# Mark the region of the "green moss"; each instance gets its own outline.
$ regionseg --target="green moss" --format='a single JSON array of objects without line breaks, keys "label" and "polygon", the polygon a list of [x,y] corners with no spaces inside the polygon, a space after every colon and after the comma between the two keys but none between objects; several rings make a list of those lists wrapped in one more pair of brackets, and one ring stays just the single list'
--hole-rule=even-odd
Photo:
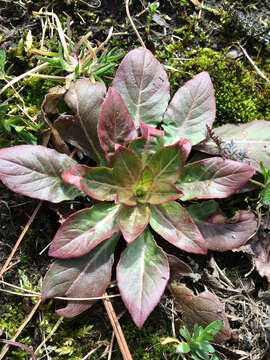
[{"label": "green moss", "polygon": [[[0,307],[0,328],[2,329],[3,333],[7,334],[11,338],[14,336],[17,331],[19,327],[23,322],[26,316],[25,312],[22,309],[22,303],[23,302],[19,301],[15,304],[7,304]],[[16,319],[16,321],[13,320]]]},{"label": "green moss", "polygon": [[45,79],[37,77],[29,77],[24,81],[25,87],[23,91],[24,99],[24,100],[27,107],[35,109],[39,112],[40,111],[40,107],[43,101],[45,96],[49,89],[58,85],[59,85],[59,81],[52,79]]},{"label": "green moss", "polygon": [[[270,93],[270,85],[262,82],[256,71],[244,59],[238,60],[234,60],[220,52],[207,48],[197,47],[191,50],[184,50],[180,41],[168,45],[165,50],[156,54],[161,61],[167,60],[167,64],[176,69],[176,71],[170,70],[170,79],[174,86],[174,90],[183,85],[186,80],[190,79],[190,75],[194,75],[202,71],[208,71],[211,77],[215,90],[215,95],[217,107],[217,113],[215,125],[221,125],[230,122],[248,122],[257,119],[270,119],[270,109],[268,101]],[[185,60],[180,61],[175,59],[177,54]],[[264,70],[269,71],[269,65],[267,62]]]},{"label": "green moss", "polygon": [[[161,345],[161,341],[168,336],[170,336],[166,332],[166,324],[164,320],[159,316],[158,311],[153,312],[140,331],[131,320],[125,322],[121,321],[121,325],[129,348],[131,353],[134,360],[159,360],[165,358],[164,354],[167,354],[171,360],[177,359],[177,357],[172,346],[167,346]],[[114,356],[114,360],[121,360],[122,358],[121,354],[118,348]]]}]

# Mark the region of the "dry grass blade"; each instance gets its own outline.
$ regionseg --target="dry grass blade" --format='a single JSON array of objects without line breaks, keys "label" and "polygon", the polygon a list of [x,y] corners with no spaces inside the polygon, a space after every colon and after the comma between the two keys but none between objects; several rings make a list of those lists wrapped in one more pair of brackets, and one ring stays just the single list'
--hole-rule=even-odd
[{"label": "dry grass blade", "polygon": [[43,69],[49,65],[49,63],[44,63],[40,65],[39,65],[25,73],[22,74],[17,77],[14,78],[3,87],[0,91],[0,95],[5,92],[8,88],[24,78],[28,76],[30,76],[34,73],[42,69]]},{"label": "dry grass blade", "polygon": [[16,251],[33,221],[41,206],[43,201],[39,201],[39,202],[31,216],[24,228],[18,239],[11,252],[9,256],[4,265],[0,271],[0,280],[7,269]]},{"label": "dry grass blade", "polygon": [[36,348],[35,353],[36,355],[39,351],[40,352],[41,349],[52,336],[56,331],[62,322],[64,318],[62,317],[60,317],[56,323],[53,328],[43,341],[42,341],[38,347]]},{"label": "dry grass blade", "polygon": [[126,13],[132,27],[139,41],[144,48],[146,48],[146,47],[136,27],[130,15],[129,8],[129,0],[125,0]]},{"label": "dry grass blade", "polygon": [[[130,352],[124,335],[121,327],[114,310],[111,302],[110,299],[106,298],[103,302],[109,318],[115,334],[120,350],[124,360],[132,360],[132,357]],[[107,292],[103,295],[107,296]]]}]

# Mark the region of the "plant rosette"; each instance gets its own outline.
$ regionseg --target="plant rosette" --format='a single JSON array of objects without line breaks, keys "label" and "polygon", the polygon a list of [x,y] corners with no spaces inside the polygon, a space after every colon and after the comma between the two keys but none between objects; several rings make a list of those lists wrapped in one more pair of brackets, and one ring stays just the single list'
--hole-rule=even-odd
[{"label": "plant rosette", "polygon": [[[61,115],[54,124],[62,138],[96,162],[99,166],[81,165],[66,155],[42,146],[26,145],[0,149],[0,177],[3,183],[12,190],[27,196],[56,203],[85,195],[92,197],[96,202],[92,207],[83,209],[70,216],[62,223],[50,246],[49,255],[57,258],[48,271],[43,282],[42,296],[43,300],[57,296],[73,298],[88,298],[102,296],[111,280],[111,273],[114,260],[114,251],[121,233],[127,244],[116,267],[117,284],[124,302],[136,324],[140,328],[159,301],[166,287],[170,272],[167,256],[154,239],[155,232],[179,249],[192,253],[206,254],[208,249],[226,251],[244,244],[257,227],[254,215],[248,211],[240,211],[231,219],[225,218],[214,199],[184,208],[183,202],[190,200],[224,198],[233,194],[251,178],[254,171],[250,166],[242,162],[214,157],[186,163],[192,147],[206,139],[206,125],[211,129],[215,116],[215,104],[213,87],[209,75],[205,72],[200,73],[178,90],[169,104],[169,81],[161,65],[148,49],[138,48],[128,53],[120,64],[111,88],[107,92],[104,83],[94,83],[86,79],[79,79],[71,84],[63,98],[75,115]],[[91,307],[96,300],[80,301],[68,300],[67,306],[57,311],[60,316],[72,317]],[[162,122],[163,131],[155,128]]]}]

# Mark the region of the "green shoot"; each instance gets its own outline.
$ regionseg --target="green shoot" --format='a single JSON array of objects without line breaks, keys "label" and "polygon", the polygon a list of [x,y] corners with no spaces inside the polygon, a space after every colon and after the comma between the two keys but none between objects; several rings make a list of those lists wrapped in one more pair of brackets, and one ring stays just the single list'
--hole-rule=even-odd
[{"label": "green shoot", "polygon": [[216,320],[211,323],[204,328],[195,323],[192,336],[186,326],[180,329],[180,334],[185,341],[180,341],[174,338],[168,338],[163,341],[162,344],[166,344],[174,342],[177,343],[175,348],[177,353],[183,354],[187,354],[188,358],[184,357],[182,354],[183,359],[206,360],[218,360],[218,356],[214,354],[215,350],[213,346],[208,342],[213,340],[216,334],[222,329],[223,323],[221,320]]}]

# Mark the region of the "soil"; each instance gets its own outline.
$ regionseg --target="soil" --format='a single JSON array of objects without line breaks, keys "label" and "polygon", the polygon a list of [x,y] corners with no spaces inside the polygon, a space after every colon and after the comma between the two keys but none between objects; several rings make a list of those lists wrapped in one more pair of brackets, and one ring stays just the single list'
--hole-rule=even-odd
[{"label": "soil", "polygon": [[[136,27],[147,46],[167,68],[174,90],[193,74],[201,70],[193,55],[201,54],[202,49],[210,49],[222,57],[218,60],[241,67],[240,82],[242,74],[251,73],[253,84],[248,84],[258,98],[252,94],[252,106],[260,103],[260,109],[254,114],[270,121],[270,106],[266,99],[270,92],[269,85],[260,76],[244,55],[238,45],[239,41],[265,74],[270,78],[270,6],[267,2],[251,0],[227,1],[204,1],[204,10],[194,5],[195,0],[175,0],[161,1],[157,10],[151,14],[147,0],[132,0],[128,6]],[[215,346],[219,359],[265,360],[270,359],[269,343],[270,339],[270,303],[268,294],[270,290],[268,281],[258,275],[249,256],[242,253],[210,253],[206,256],[189,255],[167,245],[166,251],[175,255],[189,264],[195,273],[202,275],[199,281],[186,283],[195,291],[201,292],[206,288],[217,296],[224,305],[232,330],[232,337],[222,346]],[[27,51],[26,36],[31,30],[35,49],[39,48],[44,26],[39,17],[33,15],[33,11],[38,12],[42,6],[57,14],[68,34],[77,41],[90,30],[89,42],[97,46],[106,39],[111,25],[114,33],[107,48],[117,47],[119,52],[127,52],[140,44],[127,18],[123,0],[60,0],[56,1],[0,0],[0,47],[7,55],[8,76],[17,76],[37,65],[37,54]],[[61,305],[51,301],[42,305],[17,340],[35,349],[49,334],[53,333],[39,359],[82,359],[93,350],[88,359],[109,358],[109,345],[111,341],[112,331],[106,311],[101,302],[75,319],[65,319],[54,332],[53,327],[59,318],[53,311]],[[35,291],[40,291],[40,280],[45,274],[51,261],[44,249],[50,242],[62,218],[66,217],[71,207],[78,209],[82,206],[75,202],[64,207],[44,203],[12,260],[12,268],[5,273],[3,281]],[[167,290],[158,306],[150,316],[142,330],[137,330],[119,298],[112,300],[115,311],[121,317],[120,322],[134,359],[178,359],[171,346],[160,346],[161,339],[173,335],[173,329],[178,329],[181,313],[175,310],[173,298]],[[0,262],[3,266],[19,235],[39,202],[9,191],[0,184]],[[30,312],[37,300],[8,293],[0,292],[0,327],[5,338],[12,338],[20,325]],[[15,86],[18,94],[24,98],[27,110],[37,123],[43,97],[50,86],[57,84],[53,82],[42,87],[40,81],[37,85],[25,82]],[[253,192],[246,197],[240,197],[240,201],[232,197],[221,205],[229,212],[250,208],[256,213],[257,194]],[[1,147],[25,143],[14,127],[9,132],[1,126]],[[15,107],[19,97],[10,90],[9,94],[3,93],[0,105],[7,102],[17,115],[24,117],[26,113]],[[57,49],[57,31],[48,24],[44,39],[45,45],[52,50]],[[29,353],[14,347],[5,355],[5,359],[28,359]],[[227,121],[222,104],[218,104],[217,123],[222,124]],[[116,341],[113,346],[112,359],[122,359]],[[219,82],[220,88],[215,88],[218,98],[222,99],[223,84]],[[204,68],[215,76],[215,65],[208,69],[206,64]],[[261,230],[267,237],[269,224],[265,224]],[[43,134],[35,133],[38,142],[42,141]],[[269,208],[263,207],[262,212],[263,217],[269,212]],[[195,64],[187,69],[186,65],[189,59]],[[37,86],[34,96],[30,86]],[[245,84],[239,83],[240,88],[247,89]],[[0,122],[4,121],[0,107]],[[222,82],[230,75],[225,73]],[[110,291],[117,292],[114,286]],[[11,289],[3,285],[3,289]],[[175,61],[179,62],[176,69]],[[193,58],[187,59],[188,54]]]}]

